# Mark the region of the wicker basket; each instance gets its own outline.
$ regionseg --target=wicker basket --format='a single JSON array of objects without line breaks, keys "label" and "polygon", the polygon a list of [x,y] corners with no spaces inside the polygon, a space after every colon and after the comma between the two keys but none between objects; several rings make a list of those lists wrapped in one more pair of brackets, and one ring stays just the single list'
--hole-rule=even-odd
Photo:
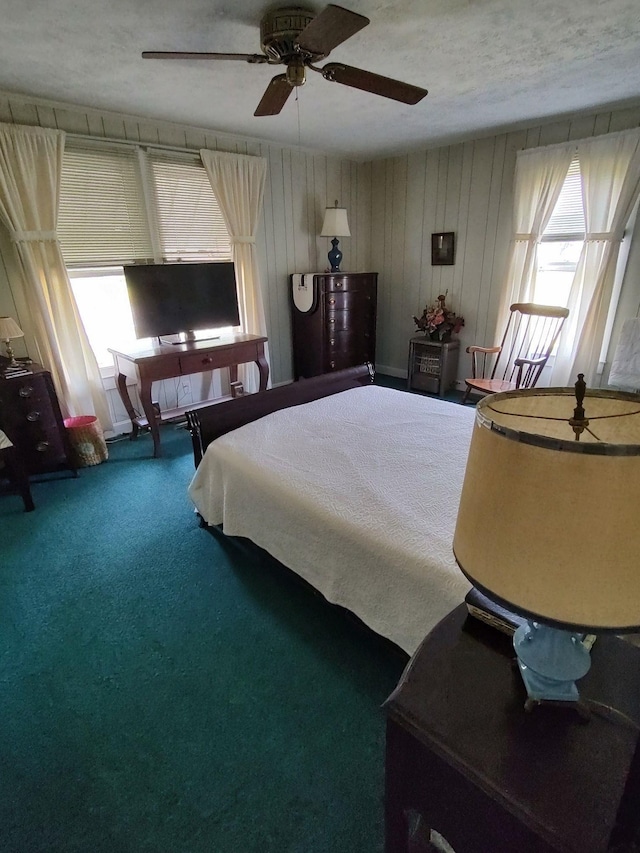
[{"label": "wicker basket", "polygon": [[100,421],[94,416],[79,416],[65,419],[64,424],[67,430],[72,452],[73,461],[77,467],[84,467],[96,465],[108,459],[108,451]]}]

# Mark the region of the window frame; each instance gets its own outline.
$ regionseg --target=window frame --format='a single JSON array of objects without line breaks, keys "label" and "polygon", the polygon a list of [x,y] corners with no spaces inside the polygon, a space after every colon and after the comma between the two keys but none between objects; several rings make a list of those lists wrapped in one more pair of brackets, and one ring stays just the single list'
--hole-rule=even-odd
[{"label": "window frame", "polygon": [[[176,252],[167,252],[163,244],[162,213],[158,197],[166,189],[158,184],[158,175],[153,168],[154,161],[201,170],[204,180],[197,178],[203,189],[208,187],[215,207],[213,217],[200,215],[198,233],[206,235],[206,222],[213,220],[217,242],[213,250],[195,253],[186,251],[187,261],[232,260],[231,239],[219,203],[211,186],[202,160],[197,152],[178,152],[151,145],[103,142],[86,138],[69,143],[66,151],[81,164],[78,170],[82,172],[81,154],[86,153],[88,162],[104,157],[106,161],[133,163],[137,180],[134,185],[131,181],[122,181],[135,196],[132,200],[135,215],[140,217],[137,230],[148,232],[149,242],[137,257],[116,258],[106,252],[103,257],[82,257],[77,242],[90,241],[90,228],[84,233],[88,236],[77,238],[73,233],[74,248],[65,255],[64,235],[60,241],[63,257],[70,279],[94,269],[96,275],[133,263],[145,263],[182,262]],[[64,196],[65,178],[67,185],[75,183],[79,186],[80,201],[87,196],[86,189],[74,174],[71,179],[64,172],[65,161],[63,157],[63,175],[61,183],[60,206],[64,230],[69,233],[69,225],[64,222],[66,200]],[[99,368],[103,379],[115,376],[114,366],[104,366]],[[127,228],[127,216],[112,219],[113,228]],[[192,222],[183,222],[183,232],[190,237],[193,233]],[[85,224],[80,211],[71,211],[78,221]],[[223,251],[220,247],[222,231],[227,241]],[[180,202],[182,211],[188,209],[188,203]],[[71,208],[79,201],[75,198],[70,198]],[[66,260],[70,253],[73,260]],[[117,207],[117,198],[112,204]],[[103,211],[99,211],[98,220]],[[117,186],[114,191],[117,196]]]}]

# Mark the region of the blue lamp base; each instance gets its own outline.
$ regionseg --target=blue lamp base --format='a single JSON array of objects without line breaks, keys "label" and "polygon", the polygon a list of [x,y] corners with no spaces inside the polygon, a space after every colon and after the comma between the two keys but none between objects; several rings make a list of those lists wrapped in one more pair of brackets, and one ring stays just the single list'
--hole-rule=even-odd
[{"label": "blue lamp base", "polygon": [[517,657],[518,667],[527,690],[528,700],[524,707],[528,709],[538,702],[560,702],[579,703],[579,692],[575,682],[589,671],[591,662],[589,652],[582,643],[583,635],[551,627],[530,621],[517,629],[512,640]]},{"label": "blue lamp base", "polygon": [[334,237],[331,242],[333,248],[328,254],[328,259],[331,266],[331,272],[340,272],[340,263],[343,257],[342,253],[338,248],[339,240]]}]

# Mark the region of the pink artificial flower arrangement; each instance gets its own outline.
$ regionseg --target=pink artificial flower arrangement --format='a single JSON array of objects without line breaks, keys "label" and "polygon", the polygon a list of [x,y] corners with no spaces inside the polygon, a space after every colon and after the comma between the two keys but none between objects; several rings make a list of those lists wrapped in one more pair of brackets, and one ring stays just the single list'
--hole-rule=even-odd
[{"label": "pink artificial flower arrangement", "polygon": [[418,329],[434,339],[445,340],[449,338],[452,333],[458,333],[465,324],[464,318],[446,306],[447,291],[444,295],[438,295],[435,305],[426,305],[421,317],[413,317]]}]

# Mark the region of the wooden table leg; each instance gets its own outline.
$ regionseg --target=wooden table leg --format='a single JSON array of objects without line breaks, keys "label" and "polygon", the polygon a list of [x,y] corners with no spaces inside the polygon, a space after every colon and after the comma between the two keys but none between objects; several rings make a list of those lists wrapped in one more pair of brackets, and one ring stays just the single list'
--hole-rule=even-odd
[{"label": "wooden table leg", "polygon": [[258,367],[260,379],[259,382],[259,391],[263,391],[267,389],[267,385],[269,376],[269,366],[264,353],[264,345],[260,343],[258,350],[258,358],[255,360]]},{"label": "wooden table leg", "polygon": [[139,389],[139,394],[141,403],[152,435],[154,448],[153,457],[157,458],[161,456],[160,443],[160,435],[156,411],[151,399],[151,389],[152,383],[150,379],[142,378]]},{"label": "wooden table leg", "polygon": [[15,447],[8,447],[0,450],[0,457],[6,466],[7,472],[12,483],[22,498],[26,512],[34,511],[35,507],[31,494],[29,478],[27,473],[24,467],[19,453]]},{"label": "wooden table leg", "polygon": [[391,721],[388,720],[386,730],[385,791],[385,853],[409,853],[409,827],[405,808],[406,804],[404,798],[404,748],[402,735]]},{"label": "wooden table leg", "polygon": [[130,437],[131,440],[135,440],[138,436],[139,428],[136,418],[136,414],[132,404],[126,383],[126,376],[121,373],[117,373],[116,380],[117,388],[122,402],[129,418],[132,424],[132,431]]}]

